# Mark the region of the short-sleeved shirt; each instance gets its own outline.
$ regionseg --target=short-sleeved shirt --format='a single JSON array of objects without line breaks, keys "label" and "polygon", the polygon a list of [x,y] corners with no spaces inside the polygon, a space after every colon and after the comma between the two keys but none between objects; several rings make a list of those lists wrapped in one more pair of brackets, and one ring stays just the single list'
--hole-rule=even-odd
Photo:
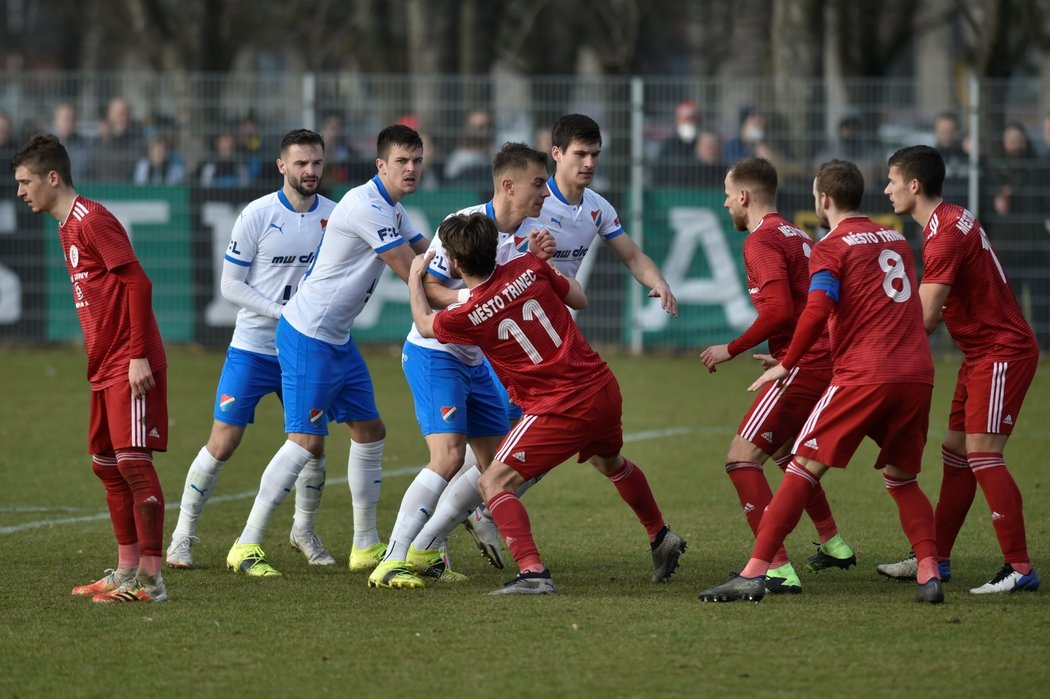
[{"label": "short-sleeved shirt", "polygon": [[[71,281],[73,298],[84,336],[87,356],[87,377],[95,391],[127,379],[131,353],[131,324],[128,295],[125,285],[112,271],[137,260],[126,230],[112,214],[100,204],[77,195],[66,220],[59,225],[59,239]],[[154,314],[150,309],[144,330],[145,355],[153,371],[166,367],[165,350]]]},{"label": "short-sleeved shirt", "polygon": [[822,240],[814,246],[810,260],[810,274],[828,270],[840,283],[839,299],[828,322],[833,358],[833,373],[831,383],[835,385],[860,385],[882,383],[933,383],[932,358],[924,325],[912,250],[904,236],[897,231],[880,226],[868,218],[859,216],[844,219]]},{"label": "short-sleeved shirt", "polygon": [[334,208],[312,264],[283,312],[283,317],[302,334],[331,344],[342,345],[349,340],[351,326],[376,288],[386,263],[378,255],[400,245],[414,242],[424,236],[413,228],[402,203],[394,203],[378,176],[368,182],[347,192]]},{"label": "short-sleeved shirt", "polygon": [[[414,323],[406,339],[409,343],[429,349],[450,353],[469,366],[480,365],[484,360],[484,354],[477,346],[452,343],[443,343],[433,338],[425,338],[418,331]],[[435,234],[431,240],[428,250],[436,253],[428,266],[428,273],[441,281],[447,288],[455,290],[466,288],[461,278],[452,276],[447,255],[439,235]],[[532,228],[525,228],[524,221],[515,232],[499,232],[499,242],[497,250],[497,264],[504,263],[515,254],[516,244],[527,246],[528,231]],[[486,203],[465,208],[451,214],[448,216],[467,215],[475,213],[483,213],[495,222],[494,204],[490,201]]]},{"label": "short-sleeved shirt", "polygon": [[497,267],[488,280],[472,289],[468,302],[454,305],[434,316],[434,333],[439,341],[479,345],[512,398],[527,414],[536,415],[557,412],[585,400],[613,378],[607,365],[582,336],[563,300],[569,289],[568,281],[544,262],[526,252]]},{"label": "short-sleeved shirt", "polygon": [[558,248],[553,258],[553,265],[564,275],[575,278],[586,254],[594,240],[598,236],[607,241],[624,233],[615,208],[603,197],[589,188],[585,188],[580,205],[570,204],[558,188],[553,175],[546,183],[552,195],[545,199],[538,219],[526,219],[519,230],[530,231],[535,228],[546,228],[554,237]]},{"label": "short-sleeved shirt", "polygon": [[[281,190],[255,200],[244,208],[234,225],[224,260],[235,265],[249,268],[245,283],[268,300],[287,304],[313,260],[328,221],[336,203],[318,194],[310,211],[298,213]],[[230,347],[270,355],[277,354],[273,343],[278,319],[242,307],[238,312]]]},{"label": "short-sleeved shirt", "polygon": [[[752,302],[759,314],[769,301],[766,285],[774,281],[784,280],[789,284],[793,310],[793,323],[768,338],[770,353],[777,360],[782,359],[789,347],[795,326],[807,302],[809,286],[809,259],[814,243],[807,234],[775,212],[763,217],[756,227],[745,239],[743,252],[749,292]],[[830,367],[831,362],[829,337],[826,329],[801,360],[798,366],[815,367]]]},{"label": "short-sleeved shirt", "polygon": [[968,361],[992,359],[1006,359],[1037,354],[1039,350],[1035,335],[1024,317],[1011,286],[982,226],[968,209],[942,201],[935,209],[923,232],[924,283],[943,284],[951,286],[942,311],[943,320],[953,339]]}]

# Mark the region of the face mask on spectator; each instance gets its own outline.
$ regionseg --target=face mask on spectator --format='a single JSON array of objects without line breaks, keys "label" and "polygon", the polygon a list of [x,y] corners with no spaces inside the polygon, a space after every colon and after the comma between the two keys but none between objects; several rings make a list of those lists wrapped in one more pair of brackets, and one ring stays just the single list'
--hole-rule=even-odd
[{"label": "face mask on spectator", "polygon": [[695,124],[683,122],[676,125],[676,133],[679,139],[687,142],[695,139],[697,132],[697,128]]}]

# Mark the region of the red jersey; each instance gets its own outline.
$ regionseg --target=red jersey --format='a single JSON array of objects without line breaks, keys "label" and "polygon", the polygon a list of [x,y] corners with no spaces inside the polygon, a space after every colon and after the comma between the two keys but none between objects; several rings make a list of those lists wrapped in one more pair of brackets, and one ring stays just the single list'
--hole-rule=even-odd
[{"label": "red jersey", "polygon": [[952,286],[942,310],[943,320],[956,344],[968,360],[985,359],[1006,359],[1037,354],[1039,350],[1035,335],[1025,319],[1005,273],[990,244],[987,235],[972,213],[963,207],[942,201],[935,209],[923,233],[924,282]]},{"label": "red jersey", "polygon": [[[812,239],[803,231],[794,226],[779,214],[774,213],[764,217],[745,240],[743,252],[749,292],[753,304],[761,317],[763,307],[770,301],[762,291],[771,281],[784,280],[789,282],[794,322],[768,337],[770,354],[779,361],[786,353],[799,318],[806,305],[809,289],[809,259],[813,245]],[[800,361],[799,366],[827,368],[831,364],[830,343],[826,329]]]},{"label": "red jersey", "polygon": [[912,251],[905,237],[895,230],[883,228],[865,216],[843,219],[827,237],[814,246],[810,260],[810,275],[823,271],[829,271],[840,283],[839,299],[828,321],[833,360],[832,385],[859,385],[889,383],[916,383],[933,384],[932,356],[924,326]]},{"label": "red jersey", "polygon": [[513,400],[528,414],[536,415],[561,412],[593,395],[614,377],[607,365],[582,336],[563,300],[569,289],[568,281],[548,265],[531,254],[523,254],[497,267],[486,281],[472,289],[467,303],[453,305],[435,315],[433,328],[436,339],[444,343],[474,344],[481,348]]},{"label": "red jersey", "polygon": [[[71,282],[74,301],[84,336],[88,361],[87,376],[94,390],[101,389],[127,378],[130,360],[131,326],[127,291],[124,283],[111,271],[137,260],[126,231],[113,215],[99,203],[77,196],[65,222],[59,225],[59,237]],[[166,367],[165,351],[153,311],[148,314],[149,327],[145,329],[146,356],[153,371]]]}]

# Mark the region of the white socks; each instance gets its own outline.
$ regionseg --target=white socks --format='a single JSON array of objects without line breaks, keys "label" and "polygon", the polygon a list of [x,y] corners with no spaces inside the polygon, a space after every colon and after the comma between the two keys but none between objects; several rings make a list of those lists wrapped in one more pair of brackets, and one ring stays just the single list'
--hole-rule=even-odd
[{"label": "white socks", "polygon": [[359,549],[369,548],[379,542],[376,520],[376,512],[381,490],[382,476],[382,454],[385,440],[362,444],[351,440],[348,462],[348,483],[352,498],[354,517],[354,530],[353,547]]},{"label": "white socks", "polygon": [[222,469],[226,462],[216,460],[208,451],[206,447],[202,447],[193,461],[187,474],[180,504],[180,512],[176,526],[172,535],[173,539],[195,536],[197,521],[214,490]]},{"label": "white socks", "polygon": [[432,516],[417,536],[413,544],[418,549],[432,549],[441,547],[450,533],[475,509],[483,502],[476,485],[480,475],[476,466],[463,471],[463,476],[457,479],[445,489]]},{"label": "white socks", "polygon": [[406,560],[409,546],[434,512],[439,499],[448,484],[437,472],[424,468],[415,478],[407,489],[402,500],[395,525],[390,537],[387,553],[384,559]]},{"label": "white socks", "polygon": [[315,521],[326,479],[325,456],[318,458],[311,458],[306,462],[295,483],[295,512],[293,522],[293,527],[297,532],[315,532]]},{"label": "white socks", "polygon": [[284,500],[294,486],[300,473],[308,462],[313,458],[310,452],[291,441],[286,441],[274,455],[261,477],[260,488],[239,541],[240,544],[261,544],[269,521],[276,509]]}]

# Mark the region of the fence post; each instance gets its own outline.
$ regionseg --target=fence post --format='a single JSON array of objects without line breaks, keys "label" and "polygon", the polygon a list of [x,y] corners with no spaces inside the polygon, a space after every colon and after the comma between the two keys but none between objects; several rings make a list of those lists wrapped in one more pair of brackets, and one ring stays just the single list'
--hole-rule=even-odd
[{"label": "fence post", "polygon": [[[644,109],[644,80],[639,76],[632,76],[630,86],[630,101],[631,105],[630,122],[630,200],[631,204],[630,219],[630,234],[638,246],[644,250]],[[628,290],[630,329],[630,350],[632,354],[640,354],[643,349],[643,333],[640,321],[641,307],[643,294],[632,278],[628,285]]]},{"label": "fence post", "polygon": [[979,217],[984,213],[979,210],[979,179],[980,129],[980,109],[981,105],[980,90],[980,81],[976,73],[971,72],[969,76],[969,130],[971,141],[969,158],[968,199],[968,208],[975,216]]},{"label": "fence post", "polygon": [[305,72],[302,77],[303,108],[301,120],[302,128],[317,131],[316,116],[316,75],[312,72]]}]

